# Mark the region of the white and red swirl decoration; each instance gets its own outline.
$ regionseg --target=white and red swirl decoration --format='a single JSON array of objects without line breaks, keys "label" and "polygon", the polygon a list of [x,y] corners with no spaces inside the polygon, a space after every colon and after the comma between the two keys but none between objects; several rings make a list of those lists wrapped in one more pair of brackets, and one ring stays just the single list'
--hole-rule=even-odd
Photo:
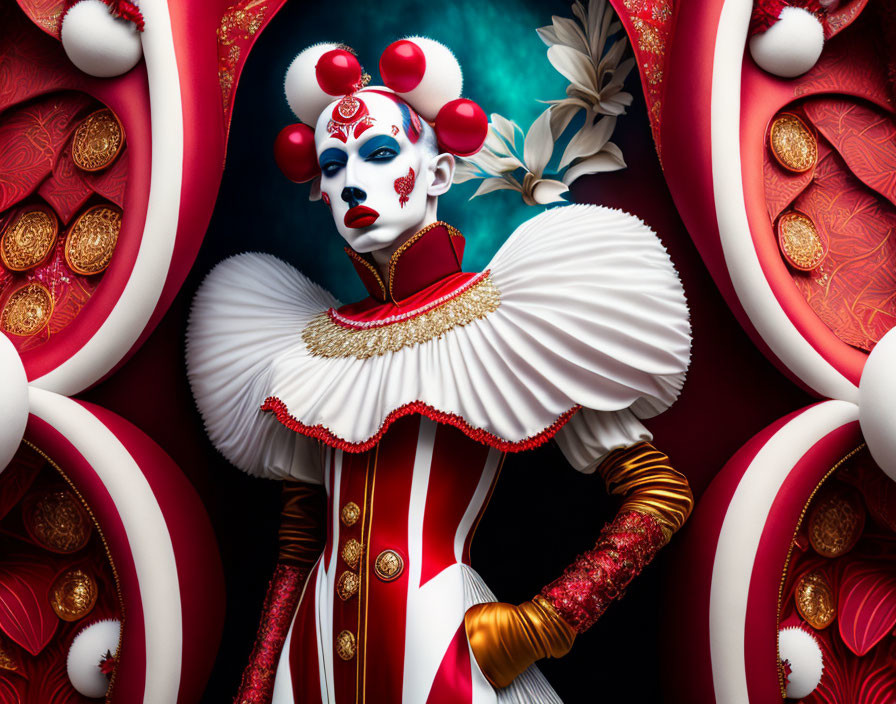
[{"label": "white and red swirl decoration", "polygon": [[[887,704],[893,700],[896,609],[893,575],[896,538],[896,407],[893,403],[896,333],[896,247],[890,235],[896,226],[894,76],[888,68],[896,17],[891,7],[862,0],[805,1],[717,0],[700,3],[647,2],[632,8],[621,0],[612,0],[632,43],[642,76],[650,120],[666,178],[678,211],[727,304],[759,349],[795,382],[823,401],[786,416],[751,439],[732,457],[703,494],[680,538],[670,593],[667,637],[671,701],[705,704],[766,704],[789,694],[808,704]],[[830,522],[843,544],[833,551],[811,535],[828,497],[833,495],[856,521]],[[717,403],[737,417],[738,399],[720,398]]]},{"label": "white and red swirl decoration", "polygon": [[[66,704],[88,701],[78,689],[95,694],[109,678],[108,702],[155,704],[197,703],[213,661],[222,619],[223,589],[217,546],[201,502],[179,467],[144,433],[108,410],[72,398],[113,374],[141,346],[167,310],[192,265],[210,219],[222,175],[229,121],[237,82],[252,45],[285,0],[213,0],[201,3],[176,0],[22,0],[0,4],[0,311],[0,517],[3,545],[0,575],[0,700]],[[90,536],[88,542],[54,547],[29,521],[30,512],[47,510],[61,496],[68,502],[66,510]],[[79,569],[99,591],[81,613],[50,609],[49,597],[78,577]],[[89,636],[74,644],[77,634],[108,618],[121,620],[121,639],[93,665]],[[30,452],[47,459],[37,468],[22,457]]]},{"label": "white and red swirl decoration", "polygon": [[[488,128],[488,117],[475,102],[461,97],[463,81],[461,68],[454,54],[444,45],[430,38],[414,36],[392,42],[380,56],[379,71],[385,87],[408,105],[420,117],[434,127],[440,149],[459,156],[469,156],[479,151],[484,143]],[[310,181],[319,174],[314,144],[314,130],[319,117],[336,99],[363,91],[367,86],[362,67],[352,50],[332,42],[314,44],[298,54],[287,70],[285,84],[286,101],[301,122],[284,128],[275,140],[274,153],[278,164],[285,175],[296,183]],[[380,90],[384,88],[374,86],[369,89]]]}]

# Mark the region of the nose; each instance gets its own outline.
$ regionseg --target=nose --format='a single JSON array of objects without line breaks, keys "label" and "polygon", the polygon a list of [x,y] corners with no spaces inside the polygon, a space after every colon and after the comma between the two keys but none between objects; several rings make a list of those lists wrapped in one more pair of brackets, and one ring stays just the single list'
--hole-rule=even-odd
[{"label": "nose", "polygon": [[341,193],[341,197],[349,206],[351,208],[355,207],[366,200],[366,192],[360,188],[354,187],[344,187]]}]

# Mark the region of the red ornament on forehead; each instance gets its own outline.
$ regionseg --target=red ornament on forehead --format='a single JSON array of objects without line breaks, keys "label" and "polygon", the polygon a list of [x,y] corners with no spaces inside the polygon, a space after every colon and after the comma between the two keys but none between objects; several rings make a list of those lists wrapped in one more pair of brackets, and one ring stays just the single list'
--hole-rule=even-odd
[{"label": "red ornament on forehead", "polygon": [[331,115],[331,119],[335,124],[346,125],[353,124],[368,115],[369,111],[364,101],[354,95],[345,95],[334,107]]}]

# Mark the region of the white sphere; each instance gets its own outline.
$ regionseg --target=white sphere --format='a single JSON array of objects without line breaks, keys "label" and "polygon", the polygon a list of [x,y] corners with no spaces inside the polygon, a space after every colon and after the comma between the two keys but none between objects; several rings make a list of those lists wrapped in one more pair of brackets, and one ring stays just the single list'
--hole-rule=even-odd
[{"label": "white sphere", "polygon": [[28,387],[26,373],[17,351],[10,340],[0,332],[0,406],[0,418],[4,419],[0,427],[0,473],[7,466],[20,445],[27,423],[29,410]]},{"label": "white sphere", "polygon": [[134,23],[114,16],[107,5],[100,0],[81,0],[65,13],[61,27],[61,41],[68,58],[78,69],[92,76],[102,78],[118,76],[132,69],[142,58],[142,44],[140,35]]},{"label": "white sphere", "polygon": [[67,660],[67,672],[73,687],[82,695],[89,698],[104,698],[107,692],[110,680],[100,669],[100,664],[107,652],[115,655],[118,649],[121,630],[121,624],[119,620],[109,619],[95,623],[79,632],[72,643]]},{"label": "white sphere", "polygon": [[751,38],[749,44],[751,54],[756,63],[764,70],[783,78],[793,78],[810,70],[818,60],[822,52],[824,41],[823,27],[817,18],[805,9],[789,6],[781,10],[780,19],[765,32]]},{"label": "white sphere", "polygon": [[314,127],[320,115],[329,104],[334,101],[334,96],[325,93],[318,83],[316,75],[316,65],[323,54],[340,47],[331,41],[310,46],[297,55],[290,65],[286,73],[284,88],[288,104],[296,116],[305,124]]},{"label": "white sphere", "polygon": [[793,699],[801,699],[812,693],[821,681],[823,670],[823,658],[821,650],[815,638],[808,632],[798,627],[791,626],[779,630],[779,640],[778,644],[779,656],[782,661],[787,661],[791,669],[786,688],[786,697]]},{"label": "white sphere", "polygon": [[426,63],[423,76],[419,84],[411,90],[400,94],[426,121],[434,121],[440,109],[447,103],[460,97],[463,85],[462,71],[454,54],[444,45],[434,40],[423,37],[414,36],[405,38],[420,47],[424,54]]},{"label": "white sphere", "polygon": [[874,460],[892,480],[896,481],[896,329],[891,329],[873,348],[865,364],[859,384],[859,422],[867,445]]}]

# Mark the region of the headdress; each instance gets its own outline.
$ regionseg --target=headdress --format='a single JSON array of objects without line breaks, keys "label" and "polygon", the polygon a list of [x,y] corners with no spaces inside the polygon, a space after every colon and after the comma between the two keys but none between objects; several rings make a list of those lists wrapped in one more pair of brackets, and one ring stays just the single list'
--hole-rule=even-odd
[{"label": "headdress", "polygon": [[412,123],[419,116],[433,126],[440,149],[461,156],[468,156],[479,151],[487,135],[488,121],[482,109],[472,101],[461,98],[462,74],[457,60],[448,48],[436,41],[423,37],[411,37],[394,42],[385,49],[379,61],[379,68],[384,87],[367,87],[370,77],[364,73],[353,51],[343,45],[324,43],[312,45],[296,56],[286,73],[285,84],[286,98],[292,110],[302,122],[284,127],[275,141],[275,156],[281,169],[289,179],[299,182],[311,181],[319,172],[314,141],[314,130],[321,113],[337,98],[342,97],[333,109],[327,130],[346,139],[350,128],[355,136],[370,124],[365,105],[355,94],[365,88],[394,97],[411,108]]}]

